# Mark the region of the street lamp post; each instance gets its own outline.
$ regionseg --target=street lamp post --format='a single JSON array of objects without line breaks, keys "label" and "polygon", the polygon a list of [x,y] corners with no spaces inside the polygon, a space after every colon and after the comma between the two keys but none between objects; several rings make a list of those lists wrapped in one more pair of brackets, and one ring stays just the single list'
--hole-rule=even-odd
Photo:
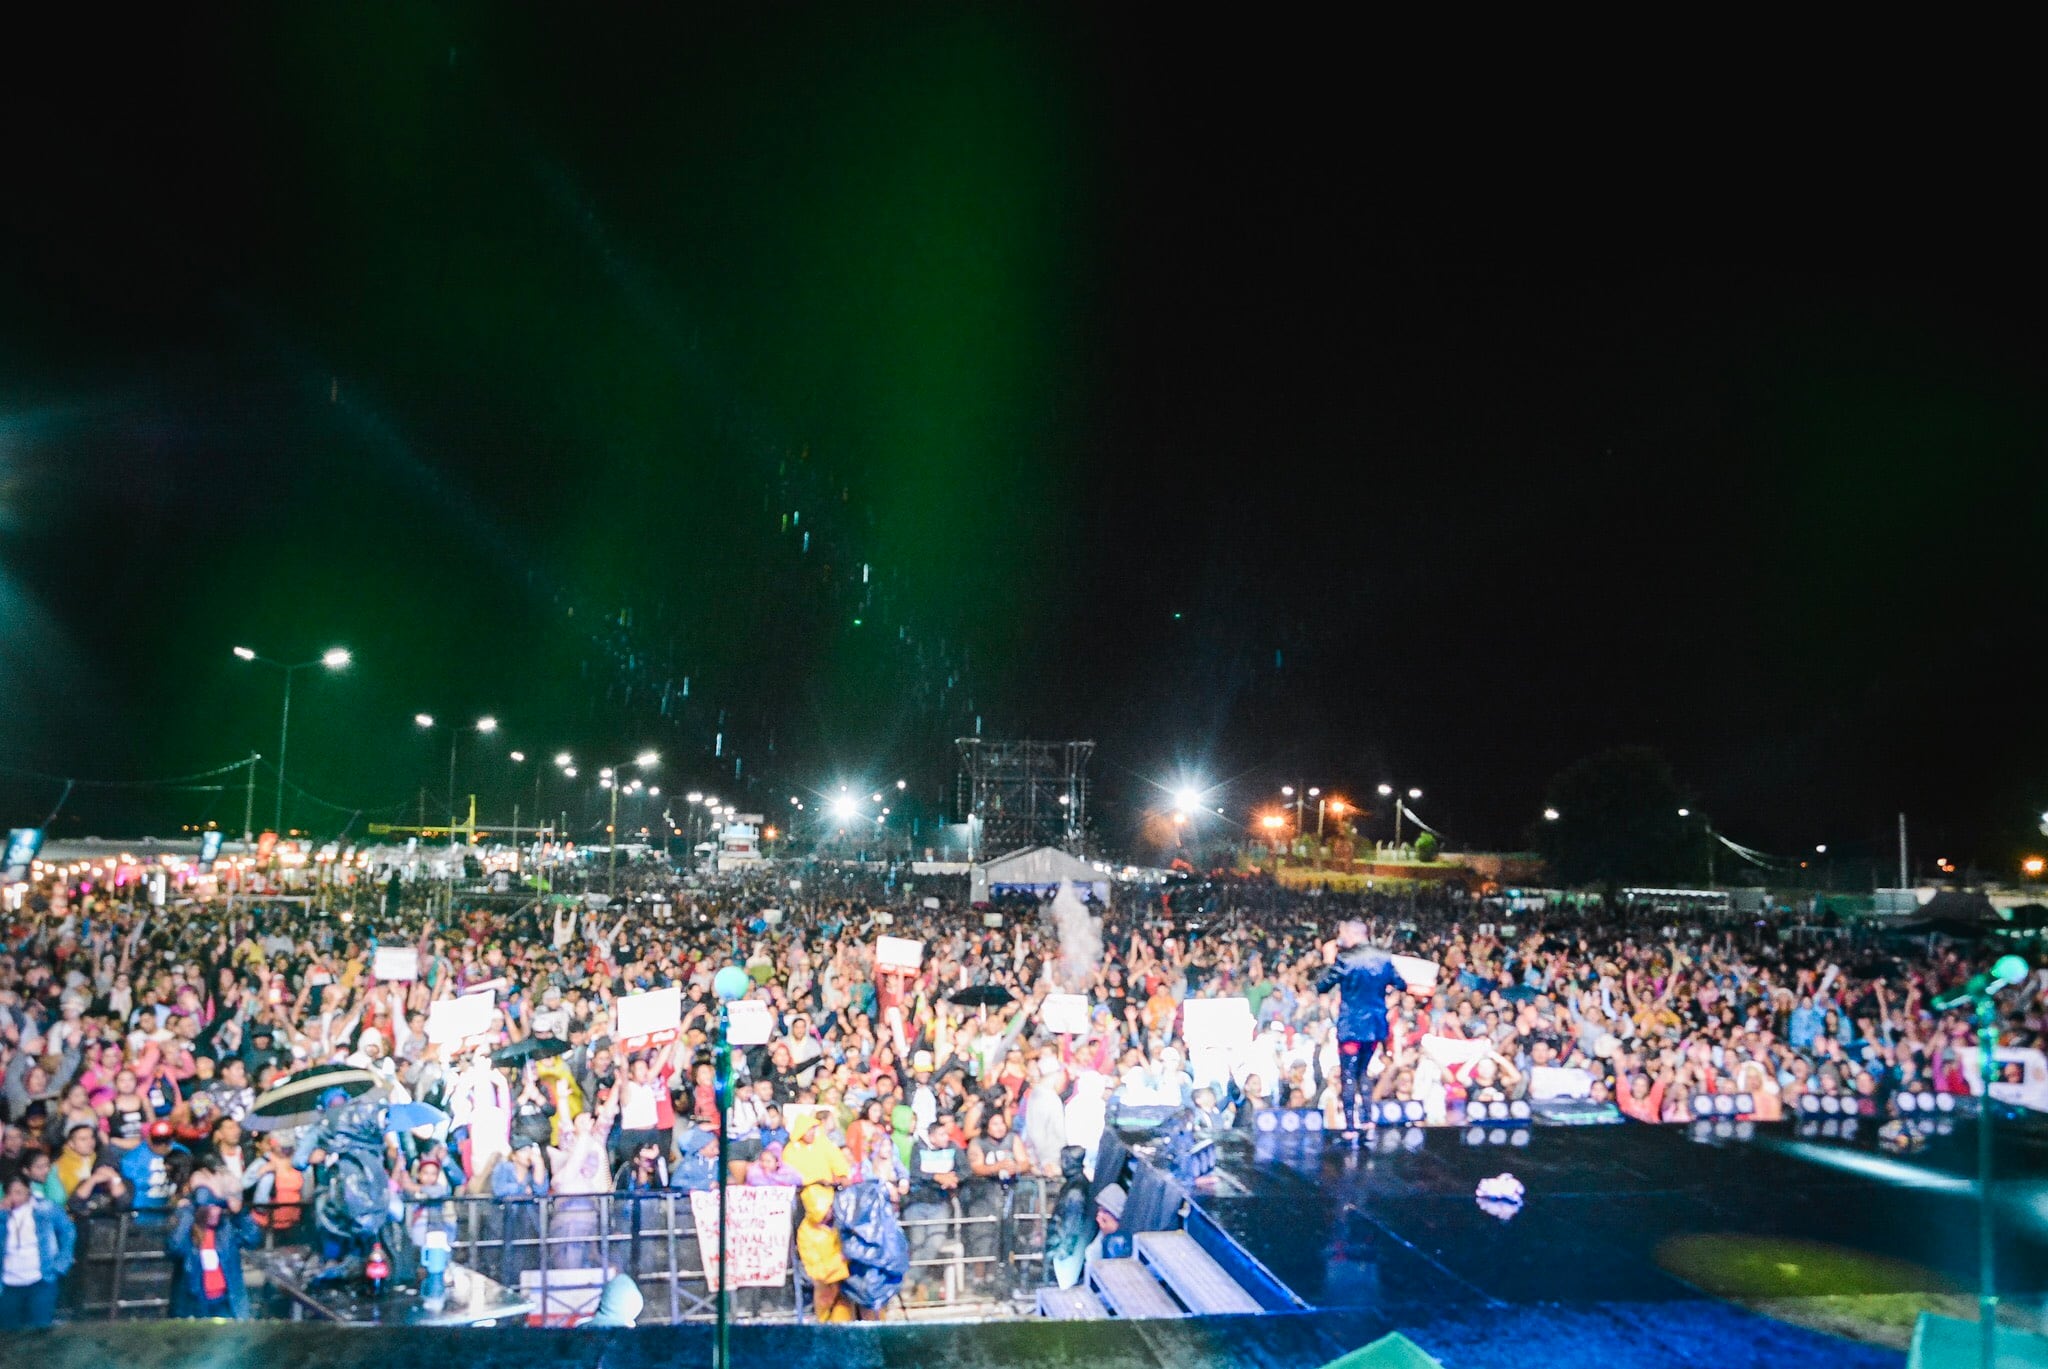
[{"label": "street lamp post", "polygon": [[[451,846],[457,845],[457,830],[459,819],[456,803],[457,769],[457,758],[460,729],[451,728],[448,779],[449,834]],[[488,736],[497,731],[498,721],[493,715],[486,715],[479,718],[474,725],[476,732]],[[425,712],[415,713],[414,723],[423,730],[429,730],[437,724],[434,716]]]},{"label": "street lamp post", "polygon": [[[1398,848],[1401,843],[1401,826],[1405,810],[1404,797],[1393,784],[1383,783],[1378,786],[1378,793],[1383,796],[1392,796],[1395,801],[1394,847]],[[1422,798],[1422,789],[1410,787],[1405,792],[1405,799],[1412,800]]]},{"label": "street lamp post", "polygon": [[[610,792],[608,839],[608,865],[607,888],[608,898],[616,898],[616,876],[618,796],[622,783],[620,773],[624,765],[601,767],[599,780]],[[641,770],[650,769],[659,762],[658,753],[648,749],[635,757],[631,763]]]},{"label": "street lamp post", "polygon": [[247,647],[235,646],[232,653],[242,661],[270,666],[281,671],[284,676],[284,685],[277,770],[278,776],[274,826],[282,840],[284,832],[284,811],[285,775],[292,679],[297,671],[318,665],[334,671],[344,669],[352,662],[352,654],[347,648],[333,647],[314,660],[290,664],[281,663],[262,656]]}]

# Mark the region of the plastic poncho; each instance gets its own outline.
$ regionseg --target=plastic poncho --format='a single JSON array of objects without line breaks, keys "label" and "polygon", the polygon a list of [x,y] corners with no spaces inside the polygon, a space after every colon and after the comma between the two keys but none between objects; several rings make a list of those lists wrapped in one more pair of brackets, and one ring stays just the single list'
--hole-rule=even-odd
[{"label": "plastic poncho", "polygon": [[797,1253],[806,1273],[814,1283],[835,1284],[843,1282],[850,1273],[839,1233],[831,1221],[834,1211],[834,1192],[828,1188],[813,1186],[803,1190],[804,1219],[798,1227],[796,1238]]},{"label": "plastic poncho", "polygon": [[850,1186],[839,1193],[832,1207],[848,1272],[842,1292],[844,1299],[869,1310],[882,1307],[897,1294],[908,1272],[910,1256],[908,1243],[887,1187],[879,1181],[869,1181]]},{"label": "plastic poncho", "polygon": [[783,1151],[783,1163],[798,1174],[806,1184],[830,1185],[850,1177],[850,1166],[844,1152],[832,1142],[813,1114],[801,1113],[792,1124],[792,1138]]}]

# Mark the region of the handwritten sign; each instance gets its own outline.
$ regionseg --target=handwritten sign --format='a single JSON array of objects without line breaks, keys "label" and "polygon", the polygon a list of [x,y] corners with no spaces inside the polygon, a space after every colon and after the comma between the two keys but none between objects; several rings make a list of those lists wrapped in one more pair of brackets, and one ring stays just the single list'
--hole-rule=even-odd
[{"label": "handwritten sign", "polygon": [[909,971],[916,971],[922,964],[925,942],[917,940],[884,935],[877,938],[875,953],[877,969]]},{"label": "handwritten sign", "polygon": [[481,1038],[488,1034],[496,997],[493,991],[437,1000],[430,1004],[426,1028],[428,1042],[440,1045],[455,1044]]},{"label": "handwritten sign", "polygon": [[727,1040],[729,1045],[739,1047],[765,1045],[772,1034],[773,1016],[767,1004],[757,1000],[737,1000],[726,1005],[727,1019]]},{"label": "handwritten sign", "polygon": [[418,952],[416,947],[406,946],[379,946],[375,953],[372,972],[374,978],[379,981],[400,982],[416,981],[419,977]]},{"label": "handwritten sign", "polygon": [[614,1036],[622,1041],[676,1032],[681,1023],[681,988],[673,985],[662,989],[626,995],[615,1001]]},{"label": "handwritten sign", "polygon": [[1047,1030],[1056,1034],[1071,1035],[1085,1034],[1088,1028],[1089,1014],[1088,1000],[1081,994],[1061,993],[1047,996],[1040,1009],[1040,1020]]},{"label": "handwritten sign", "polygon": [[[727,1287],[779,1287],[788,1280],[794,1189],[780,1186],[726,1187],[727,1212],[726,1241],[732,1257],[727,1280]],[[718,1240],[718,1198],[716,1192],[696,1191],[689,1195],[704,1262],[707,1287],[716,1287],[723,1253]]]}]

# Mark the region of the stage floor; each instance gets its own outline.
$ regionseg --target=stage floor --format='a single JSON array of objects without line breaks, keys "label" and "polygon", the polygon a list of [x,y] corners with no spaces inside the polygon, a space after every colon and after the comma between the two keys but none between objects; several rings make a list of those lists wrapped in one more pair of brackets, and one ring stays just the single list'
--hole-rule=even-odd
[{"label": "stage floor", "polygon": [[[1716,1296],[1782,1297],[1975,1289],[1975,1122],[1957,1118],[1950,1134],[1929,1138],[1922,1152],[1896,1160],[1871,1145],[1801,1137],[1791,1124],[1758,1126],[1741,1139],[1688,1128],[1627,1125],[1528,1128],[1526,1145],[1471,1144],[1461,1129],[1432,1127],[1354,1147],[1318,1137],[1225,1137],[1216,1180],[1202,1184],[1197,1203],[1231,1237],[1313,1307],[1402,1313],[1452,1304],[1637,1303]],[[2000,1125],[2000,1286],[2007,1292],[2038,1295],[2048,1286],[2048,1125]],[[1473,1193],[1479,1180],[1506,1171],[1528,1189],[1522,1209],[1505,1222],[1479,1208]]]}]

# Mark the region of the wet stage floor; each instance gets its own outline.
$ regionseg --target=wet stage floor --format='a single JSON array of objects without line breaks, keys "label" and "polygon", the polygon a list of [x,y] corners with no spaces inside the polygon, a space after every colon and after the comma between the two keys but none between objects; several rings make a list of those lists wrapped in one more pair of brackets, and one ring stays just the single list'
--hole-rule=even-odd
[{"label": "wet stage floor", "polygon": [[[1976,1288],[1975,1122],[1960,1119],[1917,1154],[1896,1159],[1871,1146],[1798,1135],[1791,1123],[1755,1127],[1743,1139],[1713,1136],[1711,1127],[1620,1125],[1527,1128],[1527,1144],[1470,1144],[1460,1128],[1416,1129],[1352,1147],[1317,1137],[1225,1136],[1216,1181],[1198,1186],[1197,1203],[1233,1238],[1312,1307],[1391,1310],[1461,1303],[1634,1302],[1692,1298],[1738,1285],[1762,1297]],[[1999,1282],[2005,1292],[2038,1294],[2048,1289],[2048,1125],[1999,1126]],[[1481,1209],[1473,1193],[1481,1178],[1513,1173],[1528,1190],[1522,1208],[1505,1222]]]}]

